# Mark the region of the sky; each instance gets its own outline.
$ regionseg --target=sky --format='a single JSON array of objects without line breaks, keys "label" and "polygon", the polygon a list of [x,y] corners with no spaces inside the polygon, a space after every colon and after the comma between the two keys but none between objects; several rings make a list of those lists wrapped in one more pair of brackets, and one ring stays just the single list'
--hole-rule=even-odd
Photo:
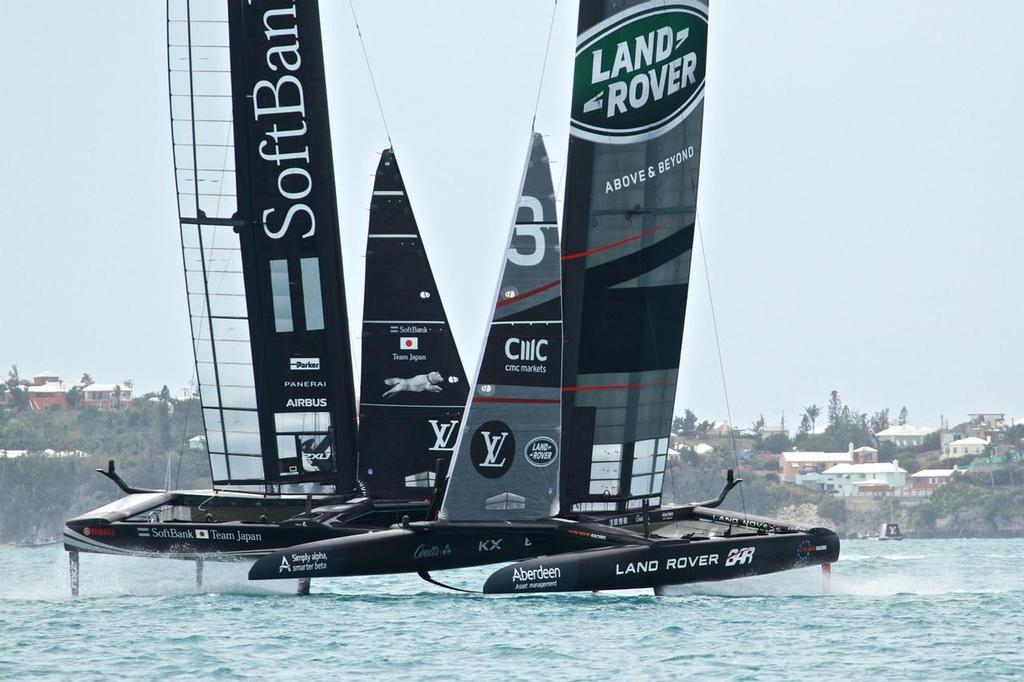
[{"label": "sky", "polygon": [[[699,207],[698,251],[691,279],[677,408],[692,407],[700,418],[727,419],[726,392],[734,424],[746,427],[759,416],[795,427],[804,405],[825,405],[831,390],[862,411],[908,407],[910,424],[933,426],[987,410],[1024,417],[1020,350],[1024,319],[1015,306],[1024,293],[1022,189],[1024,48],[1019,39],[1024,3],[1013,0],[966,4],[949,0],[778,0],[712,1]],[[87,371],[99,382],[134,379],[137,392],[185,387],[194,372],[178,235],[169,125],[164,1],[5,0],[0,35],[0,366],[18,365],[24,377],[48,370],[74,380]],[[569,96],[577,1],[354,0],[390,134],[465,366],[474,367],[482,341],[536,107],[536,129],[544,134],[560,194],[567,142]],[[321,2],[321,7],[350,326],[359,330],[368,206],[377,155],[388,143],[347,1]],[[712,298],[725,374],[723,385],[712,315]]]}]

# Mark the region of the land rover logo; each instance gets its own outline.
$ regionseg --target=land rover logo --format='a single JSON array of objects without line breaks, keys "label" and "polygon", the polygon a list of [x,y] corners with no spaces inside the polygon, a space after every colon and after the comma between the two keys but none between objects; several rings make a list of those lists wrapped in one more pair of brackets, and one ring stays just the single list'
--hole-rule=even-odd
[{"label": "land rover logo", "polygon": [[486,478],[494,479],[502,476],[511,468],[516,450],[515,440],[511,428],[503,422],[494,420],[482,424],[473,435],[470,448],[471,460],[478,473]]},{"label": "land rover logo", "polygon": [[655,0],[616,14],[578,36],[575,65],[571,117],[572,135],[595,142],[617,144],[631,143],[658,137],[684,120],[703,98],[707,36],[707,9],[705,4],[694,0],[678,0],[674,2]]},{"label": "land rover logo", "polygon": [[556,443],[551,438],[545,437],[538,437],[533,439],[526,445],[525,452],[525,456],[528,462],[533,465],[539,467],[546,467],[556,460],[558,453],[558,449]]}]

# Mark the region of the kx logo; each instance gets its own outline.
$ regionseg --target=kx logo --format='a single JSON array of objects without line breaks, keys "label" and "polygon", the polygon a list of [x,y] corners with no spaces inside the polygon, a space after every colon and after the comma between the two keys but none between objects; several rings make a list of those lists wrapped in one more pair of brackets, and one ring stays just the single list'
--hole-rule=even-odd
[{"label": "kx logo", "polygon": [[497,458],[508,435],[507,431],[499,434],[493,434],[488,431],[481,431],[481,435],[484,441],[486,448],[486,455],[480,467],[492,467],[499,468],[504,467],[505,463],[504,457],[499,462]]},{"label": "kx logo", "polygon": [[434,445],[428,450],[450,452],[454,449],[455,441],[455,437],[458,432],[459,420],[453,420],[443,423],[438,420],[432,419],[429,422],[434,432],[435,438]]},{"label": "kx logo", "polygon": [[725,561],[725,566],[741,565],[743,564],[752,563],[753,558],[755,551],[755,547],[745,547],[743,548],[735,548],[730,551]]},{"label": "kx logo", "polygon": [[488,552],[500,549],[502,539],[493,539],[489,540],[481,541],[478,544],[478,552]]}]

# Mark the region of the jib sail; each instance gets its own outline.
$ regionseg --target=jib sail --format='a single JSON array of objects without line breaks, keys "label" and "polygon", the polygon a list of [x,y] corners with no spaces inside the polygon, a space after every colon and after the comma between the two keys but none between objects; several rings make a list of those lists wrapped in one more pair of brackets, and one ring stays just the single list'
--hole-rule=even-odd
[{"label": "jib sail", "polygon": [[534,135],[501,276],[492,318],[473,393],[464,420],[440,517],[450,521],[548,518],[558,512],[558,477],[560,453],[561,310],[560,259],[554,195],[547,155],[541,135]]},{"label": "jib sail", "polygon": [[431,495],[439,458],[446,471],[458,434],[468,389],[464,370],[441,301],[393,150],[382,152],[373,189],[366,256],[360,392],[360,478],[368,495],[376,498],[423,499]]},{"label": "jib sail", "polygon": [[701,141],[708,12],[705,1],[675,0],[649,2],[597,0],[580,4],[574,76],[562,246],[565,313],[563,420],[568,464],[563,466],[562,508],[567,511],[600,511],[639,507],[644,499],[659,503],[677,381],[694,234]]},{"label": "jib sail", "polygon": [[318,9],[314,0],[172,0],[168,2],[169,83],[181,236],[197,373],[214,484],[333,484],[340,491],[355,488],[355,402],[343,282]]}]

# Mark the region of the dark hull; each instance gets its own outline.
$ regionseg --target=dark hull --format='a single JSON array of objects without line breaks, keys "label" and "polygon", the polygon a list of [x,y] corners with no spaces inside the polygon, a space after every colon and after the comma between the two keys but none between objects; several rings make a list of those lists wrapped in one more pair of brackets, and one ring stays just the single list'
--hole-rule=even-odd
[{"label": "dark hull", "polygon": [[[131,494],[114,503],[67,521],[62,535],[66,551],[73,551],[183,559],[250,560],[284,548],[386,528],[406,516],[416,520],[425,518],[428,508],[427,501],[376,503],[367,500],[347,501],[322,497],[308,501],[302,496],[261,497],[220,492],[214,495],[177,492]],[[312,508],[309,513],[304,512],[308,503]],[[162,520],[169,512],[173,518]]]},{"label": "dark hull", "polygon": [[[699,506],[652,510],[647,517],[616,514],[584,520],[551,519],[533,522],[477,523],[414,523],[381,532],[299,545],[260,558],[249,571],[250,579],[261,580],[303,577],[329,577],[404,573],[418,573],[514,561],[520,562],[499,570],[487,582],[485,592],[502,593],[627,589],[735,578],[833,562],[839,555],[839,536],[827,529],[790,525],[777,520]],[[632,531],[622,526],[667,524],[679,520],[704,526],[707,530],[680,538],[669,538]]]},{"label": "dark hull", "polygon": [[697,540],[659,540],[649,546],[612,547],[537,558],[507,566],[495,572],[485,583],[484,592],[515,594],[528,593],[653,588],[686,583],[724,580],[782,571],[800,567],[835,562],[839,555],[839,537],[824,528],[784,535],[751,535],[727,538],[719,537]]},{"label": "dark hull", "polygon": [[591,532],[561,521],[541,521],[499,524],[487,523],[422,523],[359,536],[335,539],[292,547],[258,560],[249,571],[249,579],[260,580],[302,577],[328,577],[427,572],[513,561],[560,551],[574,551],[608,545],[609,535],[598,531]]}]

